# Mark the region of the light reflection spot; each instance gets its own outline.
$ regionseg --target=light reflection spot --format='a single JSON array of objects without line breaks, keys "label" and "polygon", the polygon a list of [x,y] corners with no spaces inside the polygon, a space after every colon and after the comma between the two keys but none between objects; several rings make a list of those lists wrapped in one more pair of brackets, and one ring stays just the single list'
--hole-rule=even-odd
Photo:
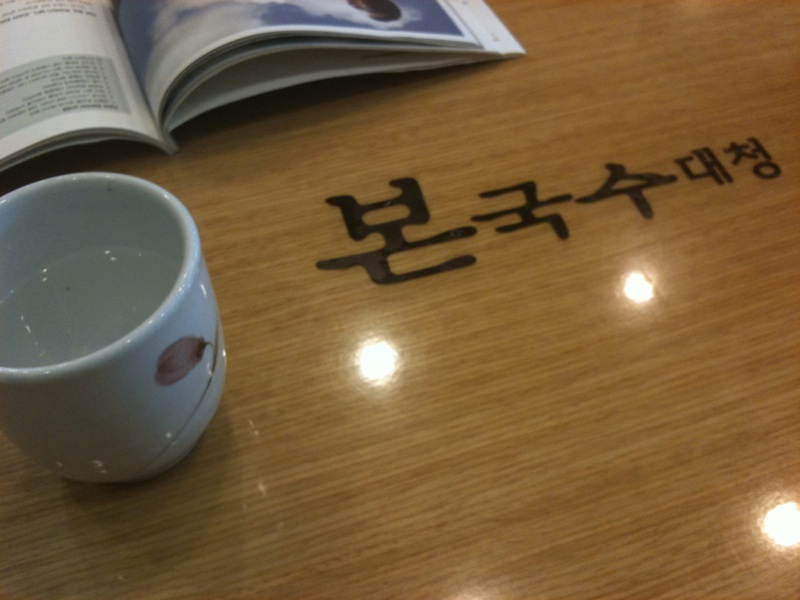
[{"label": "light reflection spot", "polygon": [[249,431],[252,436],[257,437],[261,434],[260,433],[259,431],[252,420],[253,419],[247,419]]},{"label": "light reflection spot", "polygon": [[377,341],[368,343],[362,346],[358,353],[357,362],[362,377],[366,380],[375,383],[382,383],[392,376],[397,369],[398,355],[394,347],[387,342],[383,341]]},{"label": "light reflection spot", "polygon": [[653,298],[654,294],[654,289],[652,283],[641,273],[637,272],[633,272],[626,278],[624,286],[624,292],[627,297],[634,302],[639,303],[647,302]]},{"label": "light reflection spot", "polygon": [[800,545],[800,511],[796,502],[786,502],[775,507],[766,513],[763,522],[762,529],[767,536],[775,543],[780,546],[787,547]]}]

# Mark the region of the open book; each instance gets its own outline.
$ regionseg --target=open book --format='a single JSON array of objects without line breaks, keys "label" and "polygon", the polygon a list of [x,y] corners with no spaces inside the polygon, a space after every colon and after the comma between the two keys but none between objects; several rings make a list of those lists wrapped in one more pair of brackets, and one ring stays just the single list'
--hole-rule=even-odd
[{"label": "open book", "polygon": [[519,55],[524,51],[483,0],[0,0],[0,170],[63,145],[110,139],[131,139],[155,144],[170,153],[177,150],[171,133],[176,127],[205,111],[246,97],[315,80],[358,74],[431,68]]}]

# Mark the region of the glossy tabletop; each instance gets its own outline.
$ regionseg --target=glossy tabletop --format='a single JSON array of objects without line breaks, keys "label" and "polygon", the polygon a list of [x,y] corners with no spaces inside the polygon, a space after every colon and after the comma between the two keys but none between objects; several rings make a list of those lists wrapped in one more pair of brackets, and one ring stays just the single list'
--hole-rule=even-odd
[{"label": "glossy tabletop", "polygon": [[220,409],[197,448],[174,470],[142,484],[106,486],[71,482],[41,468],[0,437],[0,598],[99,598],[407,599],[476,600],[591,598],[797,598],[800,591],[800,282],[800,3],[783,1],[497,1],[491,4],[528,52],[522,59],[429,72],[321,82],[241,102],[198,118],[177,131],[181,152],[169,157],[150,147],[115,143],[62,150],[0,174],[0,193],[60,172],[119,171],[150,179],[176,193],[196,218],[222,313],[230,369]]}]

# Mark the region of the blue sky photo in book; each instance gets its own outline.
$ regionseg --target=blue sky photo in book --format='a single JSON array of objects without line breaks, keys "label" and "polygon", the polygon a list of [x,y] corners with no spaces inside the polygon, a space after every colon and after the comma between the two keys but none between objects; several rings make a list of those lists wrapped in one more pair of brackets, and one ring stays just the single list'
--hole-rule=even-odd
[{"label": "blue sky photo in book", "polygon": [[[289,29],[307,33],[334,30],[338,33],[371,33],[381,36],[401,36],[407,39],[431,37],[464,42],[470,40],[436,0],[135,0],[120,0],[118,20],[135,70],[149,93],[157,93],[152,84],[154,79],[165,80],[168,69],[171,77],[193,55],[204,51],[221,40],[240,34],[257,30],[279,32]],[[158,77],[153,74],[155,70],[163,71]]]}]

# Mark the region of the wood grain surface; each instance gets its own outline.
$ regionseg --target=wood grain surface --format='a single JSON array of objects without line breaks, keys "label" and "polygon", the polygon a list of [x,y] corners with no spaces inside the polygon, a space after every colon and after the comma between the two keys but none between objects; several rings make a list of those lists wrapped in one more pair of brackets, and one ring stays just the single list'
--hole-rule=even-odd
[{"label": "wood grain surface", "polygon": [[[225,329],[230,369],[220,409],[199,445],[176,469],[136,485],[102,486],[70,482],[39,467],[0,437],[0,597],[9,599],[92,598],[412,599],[479,600],[591,598],[797,598],[800,593],[800,364],[798,327],[800,248],[800,3],[784,1],[496,1],[491,5],[528,51],[522,59],[438,71],[321,82],[241,102],[195,119],[178,131],[181,152],[171,157],[145,146],[113,143],[61,150],[0,174],[0,193],[59,173],[98,170],[135,174],[168,188],[188,206],[199,226]],[[430,220],[401,229],[408,243],[471,226],[475,233],[389,256],[390,273],[407,274],[468,255],[474,264],[392,284],[376,284],[362,266],[322,271],[317,262],[383,249],[386,224],[410,214],[401,204],[364,216],[374,233],[361,242],[349,238],[341,210],[325,199],[351,195],[362,205],[400,197],[390,182],[409,179],[418,183]],[[756,140],[772,158],[752,157]],[[500,211],[512,211],[491,221],[472,218]],[[525,217],[529,226],[501,232]]]}]

